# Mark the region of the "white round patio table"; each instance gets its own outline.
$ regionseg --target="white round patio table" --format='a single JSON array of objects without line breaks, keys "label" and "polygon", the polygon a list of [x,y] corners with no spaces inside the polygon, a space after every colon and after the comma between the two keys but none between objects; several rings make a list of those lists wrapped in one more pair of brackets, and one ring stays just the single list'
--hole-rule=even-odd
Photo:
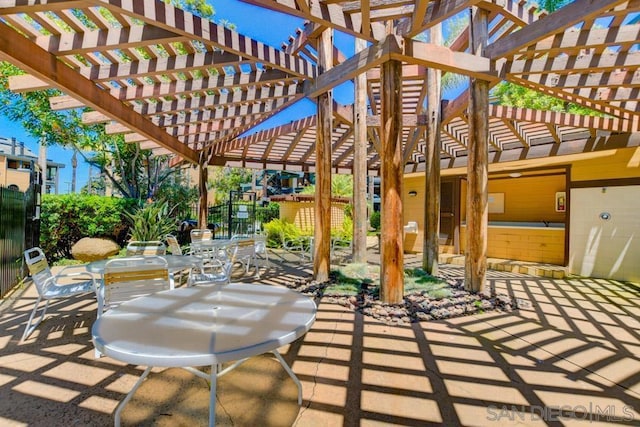
[{"label": "white round patio table", "polygon": [[[131,300],[103,314],[94,324],[92,330],[93,341],[97,350],[104,355],[129,364],[148,366],[141,377],[117,408],[114,423],[119,426],[121,411],[153,367],[182,367],[211,382],[209,426],[215,426],[216,378],[233,369],[248,358],[271,351],[298,386],[298,404],[302,402],[301,383],[276,349],[301,337],[311,328],[316,316],[316,304],[308,297],[288,289],[269,285],[244,284],[218,285],[174,289]],[[210,374],[191,368],[200,366],[211,366]],[[237,362],[222,370],[219,365],[231,361]]]},{"label": "white round patio table", "polygon": [[[173,271],[187,269],[193,267],[202,267],[202,259],[198,257],[189,255],[152,255],[155,257],[161,257],[167,261],[167,267],[169,271]],[[105,266],[110,259],[100,260],[91,262],[86,265],[86,269],[91,273],[103,275]],[[143,255],[136,255],[132,257],[146,257]]]}]

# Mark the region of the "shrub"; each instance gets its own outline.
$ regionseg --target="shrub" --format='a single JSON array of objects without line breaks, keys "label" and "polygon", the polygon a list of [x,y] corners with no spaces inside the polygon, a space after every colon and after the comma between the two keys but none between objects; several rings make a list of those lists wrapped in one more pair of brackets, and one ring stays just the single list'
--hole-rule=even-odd
[{"label": "shrub", "polygon": [[380,223],[381,221],[380,212],[376,211],[370,215],[370,225],[373,229],[378,230],[380,230]]},{"label": "shrub", "polygon": [[106,237],[114,239],[121,246],[125,241],[128,228],[127,220],[124,213],[132,209],[136,202],[135,200],[91,195],[67,194],[69,195],[46,195],[42,198],[40,233],[40,246],[51,261],[71,257],[71,247],[79,240],[84,237]]},{"label": "shrub", "polygon": [[332,237],[340,240],[349,241],[353,240],[353,220],[349,217],[345,215],[341,228],[336,228],[331,230]]},{"label": "shrub", "polygon": [[264,230],[267,237],[267,245],[270,247],[282,247],[284,239],[290,240],[294,240],[304,235],[304,233],[294,224],[289,222],[284,219],[275,219],[263,225]]},{"label": "shrub", "polygon": [[280,206],[279,203],[274,203],[270,202],[265,206],[257,206],[256,211],[256,220],[263,224],[267,223],[275,219],[279,219],[279,210]]},{"label": "shrub", "polygon": [[131,213],[125,214],[131,222],[130,236],[131,240],[144,241],[163,241],[166,235],[175,231],[177,227],[177,222],[175,217],[171,216],[167,202],[158,202],[154,203],[149,203]]}]

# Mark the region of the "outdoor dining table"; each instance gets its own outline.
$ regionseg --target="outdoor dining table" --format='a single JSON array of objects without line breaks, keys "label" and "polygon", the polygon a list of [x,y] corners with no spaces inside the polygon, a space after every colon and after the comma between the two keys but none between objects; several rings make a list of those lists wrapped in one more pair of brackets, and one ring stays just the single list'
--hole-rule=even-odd
[{"label": "outdoor dining table", "polygon": [[[250,357],[272,352],[298,387],[298,404],[302,403],[301,383],[277,350],[282,346],[292,342],[305,334],[315,321],[317,307],[313,300],[308,297],[288,289],[275,286],[251,284],[234,284],[189,287],[160,292],[126,302],[102,315],[93,325],[92,336],[96,349],[104,355],[129,364],[147,366],[141,377],[118,406],[115,413],[115,425],[119,427],[121,413],[124,407],[153,367],[181,367],[210,381],[209,425],[214,427],[217,378],[232,370]],[[210,374],[192,367],[211,366]],[[221,369],[221,364],[233,361],[228,367]]]},{"label": "outdoor dining table", "polygon": [[[201,258],[195,256],[185,255],[153,255],[155,256],[159,256],[167,261],[167,267],[169,271],[177,271],[187,269],[194,267],[200,268],[203,262]],[[86,268],[88,272],[103,275],[106,263],[110,260],[106,259],[91,262],[87,264]],[[145,255],[139,255],[143,257]]]}]

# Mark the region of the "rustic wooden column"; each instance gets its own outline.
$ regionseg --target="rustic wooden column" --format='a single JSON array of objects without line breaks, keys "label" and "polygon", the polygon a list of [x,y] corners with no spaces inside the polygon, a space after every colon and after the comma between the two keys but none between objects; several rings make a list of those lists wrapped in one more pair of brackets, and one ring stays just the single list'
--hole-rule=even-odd
[{"label": "rustic wooden column", "polygon": [[[330,267],[331,221],[331,190],[332,134],[332,92],[329,91],[320,95],[317,100],[317,127],[316,150],[316,181],[315,204],[314,253],[314,279],[320,282],[328,280]],[[318,41],[318,71],[320,75],[332,66],[333,42],[333,33],[331,29],[326,29],[320,35]]]},{"label": "rustic wooden column", "polygon": [[[441,106],[441,69],[428,68],[427,73],[427,115],[428,125],[426,130],[425,195],[425,222],[423,244],[423,257],[422,264],[425,271],[433,276],[438,274],[439,237],[440,221],[440,128]],[[429,30],[430,42],[439,45],[443,43],[440,23]]]},{"label": "rustic wooden column", "polygon": [[[470,97],[468,110],[469,122],[469,140],[468,153],[466,230],[467,248],[465,263],[465,289],[469,291],[483,292],[485,288],[487,263],[486,259],[488,227],[488,105],[489,82],[472,78],[470,86]],[[472,12],[470,30],[470,43],[472,53],[479,56],[483,54],[488,38],[488,11],[473,7]]]},{"label": "rustic wooden column", "polygon": [[202,229],[206,229],[208,225],[208,191],[207,187],[208,177],[208,163],[206,159],[207,156],[202,156],[198,166],[199,178],[199,201],[198,224],[198,228]]},{"label": "rustic wooden column", "polygon": [[402,86],[402,62],[391,60],[384,63],[381,68],[381,128],[381,196],[382,200],[381,227],[381,300],[386,303],[400,303],[403,299],[404,288],[403,255],[403,221],[402,198],[403,163],[401,135],[402,117],[402,98],[401,94]]},{"label": "rustic wooden column", "polygon": [[[354,148],[353,183],[354,187],[353,194],[353,262],[358,263],[366,263],[367,214],[367,130],[366,117],[367,113],[366,98],[366,73],[362,73],[354,79],[355,86],[354,125]],[[359,52],[365,49],[367,45],[366,41],[361,39],[355,38],[355,53]]]}]

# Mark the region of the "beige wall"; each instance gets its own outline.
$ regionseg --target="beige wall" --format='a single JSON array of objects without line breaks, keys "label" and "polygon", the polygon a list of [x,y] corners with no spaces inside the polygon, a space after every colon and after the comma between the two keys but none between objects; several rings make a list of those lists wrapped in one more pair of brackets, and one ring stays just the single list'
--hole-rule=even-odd
[{"label": "beige wall", "polygon": [[[549,176],[540,176],[513,178],[489,179],[488,193],[504,194],[504,213],[489,213],[489,221],[534,222],[565,222],[565,213],[555,212],[555,193],[565,191],[566,183],[565,175],[551,175]],[[462,191],[465,196],[464,200],[466,201],[466,181],[462,180]],[[464,221],[466,210],[462,209],[462,216]]]},{"label": "beige wall", "polygon": [[584,181],[609,179],[632,178],[640,177],[640,147],[628,148],[595,153],[587,159],[573,162],[571,175],[573,181]]},{"label": "beige wall", "polygon": [[[311,202],[303,202],[283,201],[278,202],[280,206],[279,210],[280,218],[292,223],[305,232],[309,233],[314,230],[315,217],[314,210],[315,203]],[[344,209],[345,205],[341,203],[333,203],[331,209],[331,223],[332,229],[341,228],[344,220]]]},{"label": "beige wall", "polygon": [[4,187],[8,187],[9,185],[13,184],[18,186],[20,191],[24,192],[28,190],[30,184],[30,180],[31,170],[25,170],[7,169],[7,162],[6,157],[0,155],[0,185]]},{"label": "beige wall", "polygon": [[[602,188],[583,188],[571,190],[571,223],[569,269],[571,273],[579,275],[640,282],[640,185]],[[606,220],[600,217],[604,213],[609,214],[610,219]]]}]

